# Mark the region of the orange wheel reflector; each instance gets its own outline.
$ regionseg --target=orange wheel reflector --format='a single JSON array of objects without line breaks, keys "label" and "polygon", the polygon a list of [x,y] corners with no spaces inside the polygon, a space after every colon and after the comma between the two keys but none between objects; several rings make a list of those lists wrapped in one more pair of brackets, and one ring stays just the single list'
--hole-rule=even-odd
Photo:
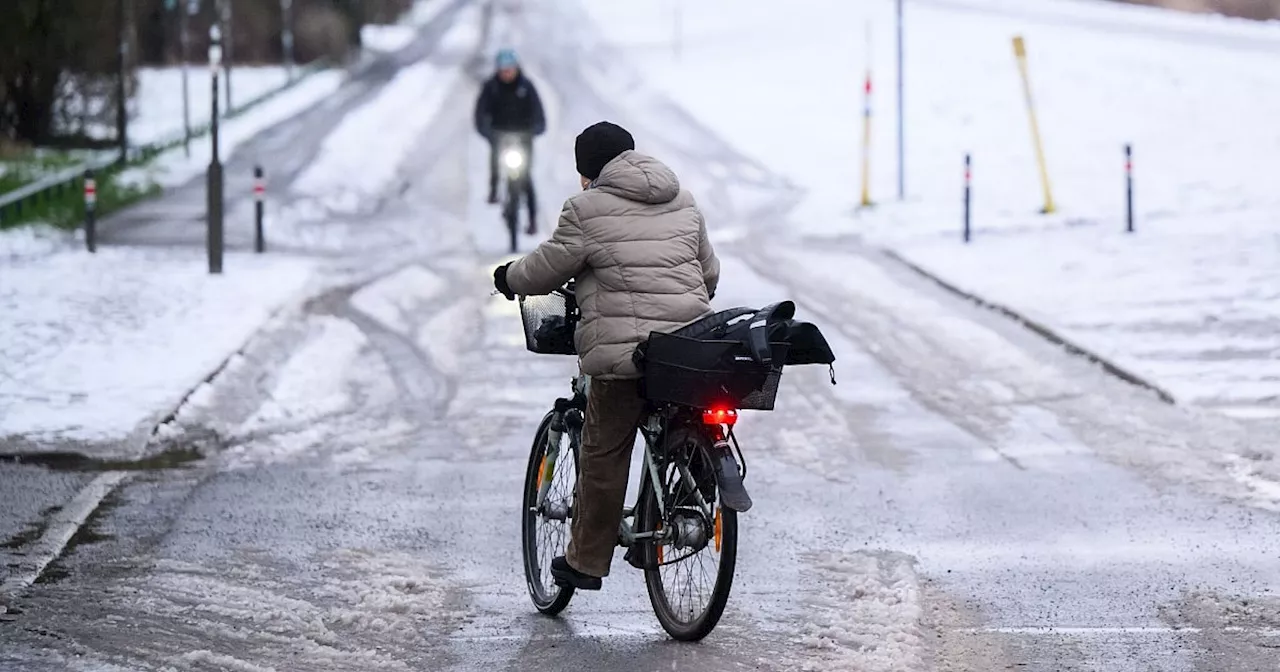
[{"label": "orange wheel reflector", "polygon": [[[664,550],[664,546],[658,543],[655,538],[657,554],[658,563],[660,564],[664,562],[665,553]],[[655,528],[655,533],[662,530],[660,522]]]},{"label": "orange wheel reflector", "polygon": [[722,523],[720,507],[717,507],[715,511],[713,523],[714,533],[714,544],[716,552],[721,552],[722,536]]},{"label": "orange wheel reflector", "polygon": [[541,458],[538,466],[537,487],[540,491],[543,481],[546,461],[546,455],[544,454]]}]

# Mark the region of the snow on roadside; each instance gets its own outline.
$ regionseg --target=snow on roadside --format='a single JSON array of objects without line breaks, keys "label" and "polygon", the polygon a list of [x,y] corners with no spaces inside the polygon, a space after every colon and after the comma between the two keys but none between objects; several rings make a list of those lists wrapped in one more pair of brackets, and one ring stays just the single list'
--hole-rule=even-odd
[{"label": "snow on roadside", "polygon": [[0,231],[0,261],[15,261],[25,257],[43,256],[59,250],[70,248],[76,239],[76,234],[45,225],[31,225]]},{"label": "snow on roadside", "polygon": [[921,618],[921,592],[912,557],[893,552],[865,552],[847,553],[823,552],[808,558],[806,563],[816,570],[815,595],[806,606],[807,621],[802,627],[800,642],[814,651],[816,660],[807,660],[801,669],[814,672],[833,670],[858,670],[864,672],[916,672],[924,669],[924,651],[919,622]]},{"label": "snow on roadside", "polygon": [[[611,43],[654,84],[716,131],[809,191],[790,221],[790,231],[811,238],[862,237],[888,247],[961,287],[1038,318],[1062,334],[1173,391],[1179,400],[1247,417],[1280,416],[1280,354],[1273,337],[1280,328],[1280,248],[1273,224],[1280,197],[1265,176],[1280,173],[1280,125],[1273,123],[1280,114],[1280,25],[1184,14],[1108,3],[1000,0],[924,0],[906,5],[907,203],[896,202],[895,54],[893,4],[806,0],[788,4],[787,11],[750,11],[751,1],[709,0],[682,8],[683,47],[676,58],[668,6],[583,2]],[[1026,37],[1031,77],[1058,214],[1038,215],[1043,197],[1011,39],[1015,34]],[[871,194],[878,207],[854,213],[859,198],[862,77],[868,67],[873,73]],[[1135,145],[1137,235],[1124,234],[1124,143]],[[961,245],[963,155],[974,154],[973,244]]]},{"label": "snow on roadside", "polygon": [[[5,266],[0,284],[0,312],[12,317],[0,321],[0,436],[20,435],[32,441],[69,440],[119,442],[145,435],[159,415],[173,408],[194,384],[208,375],[241,345],[276,309],[300,293],[311,276],[312,262],[281,256],[228,255],[224,276],[208,276],[200,253],[152,249],[105,248],[90,256],[76,249]],[[132,452],[138,445],[104,447]]]},{"label": "snow on roadside", "polygon": [[[339,71],[321,71],[254,108],[250,113],[220,122],[220,144],[221,158],[225,161],[233,155],[238,147],[260,132],[288,119],[313,106],[338,90],[346,75]],[[125,171],[119,178],[122,183],[143,185],[153,183],[166,187],[178,186],[205,172],[211,158],[211,142],[206,138],[203,142],[192,142],[190,157],[186,156],[181,146],[164,152],[145,166]]]}]

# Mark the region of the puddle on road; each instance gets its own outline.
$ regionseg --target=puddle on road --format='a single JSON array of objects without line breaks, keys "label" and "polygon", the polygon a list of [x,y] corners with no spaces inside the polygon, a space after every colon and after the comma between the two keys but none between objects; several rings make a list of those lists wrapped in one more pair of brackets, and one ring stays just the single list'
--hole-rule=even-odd
[{"label": "puddle on road", "polygon": [[183,468],[205,457],[197,448],[187,447],[169,449],[149,457],[136,460],[107,460],[91,458],[81,454],[68,452],[26,453],[0,455],[0,463],[40,466],[55,471],[86,472],[129,471],[150,471]]}]

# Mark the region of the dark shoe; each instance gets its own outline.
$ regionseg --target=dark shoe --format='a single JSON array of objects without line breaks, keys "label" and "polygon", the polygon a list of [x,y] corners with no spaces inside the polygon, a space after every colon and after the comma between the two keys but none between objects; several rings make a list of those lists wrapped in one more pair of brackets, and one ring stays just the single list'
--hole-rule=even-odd
[{"label": "dark shoe", "polygon": [[551,566],[551,572],[556,584],[562,586],[571,587],[582,590],[600,590],[602,585],[601,578],[588,575],[580,572],[571,567],[564,556],[558,556],[553,559]]},{"label": "dark shoe", "polygon": [[726,453],[720,456],[715,468],[717,480],[719,487],[721,505],[737,512],[746,512],[752,507],[752,500],[746,490],[736,461],[731,454]]},{"label": "dark shoe", "polygon": [[535,221],[531,219],[529,223],[526,231],[526,235],[536,235],[537,231],[537,227]]},{"label": "dark shoe", "polygon": [[498,195],[495,189],[491,189],[487,200],[489,204],[495,204],[499,203]]}]

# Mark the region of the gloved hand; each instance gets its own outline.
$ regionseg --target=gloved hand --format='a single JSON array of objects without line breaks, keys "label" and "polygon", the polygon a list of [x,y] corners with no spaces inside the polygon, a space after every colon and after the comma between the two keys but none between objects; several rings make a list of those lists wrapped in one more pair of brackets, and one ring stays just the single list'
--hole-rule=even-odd
[{"label": "gloved hand", "polygon": [[508,285],[506,275],[511,262],[508,263],[495,269],[494,274],[494,286],[503,296],[509,300],[515,300],[515,294]]}]

